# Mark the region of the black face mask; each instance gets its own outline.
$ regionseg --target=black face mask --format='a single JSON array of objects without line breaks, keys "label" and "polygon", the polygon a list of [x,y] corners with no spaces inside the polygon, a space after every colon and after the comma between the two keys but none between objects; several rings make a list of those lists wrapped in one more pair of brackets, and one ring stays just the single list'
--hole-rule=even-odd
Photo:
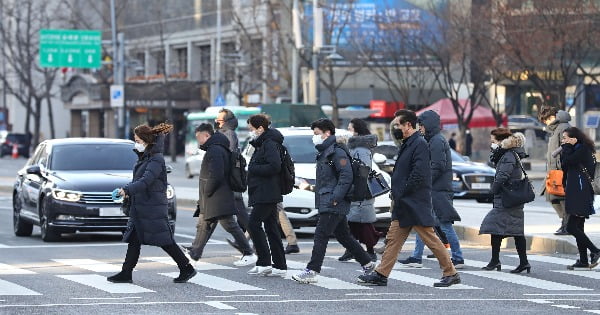
[{"label": "black face mask", "polygon": [[216,130],[220,129],[220,126],[218,122],[214,122],[214,129]]},{"label": "black face mask", "polygon": [[403,133],[401,129],[393,129],[392,131],[392,135],[398,140],[402,140],[403,138]]}]

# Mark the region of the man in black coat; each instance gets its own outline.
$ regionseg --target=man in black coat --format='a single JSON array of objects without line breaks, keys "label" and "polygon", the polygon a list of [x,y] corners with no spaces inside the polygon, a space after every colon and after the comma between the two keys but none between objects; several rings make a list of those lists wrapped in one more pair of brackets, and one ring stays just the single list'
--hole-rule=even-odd
[{"label": "man in black coat", "polygon": [[441,281],[434,283],[434,287],[445,287],[462,282],[451,261],[448,253],[441,241],[436,235],[433,227],[435,222],[432,207],[431,191],[432,187],[430,156],[428,145],[426,141],[416,129],[417,117],[415,113],[409,110],[400,110],[395,114],[393,135],[398,138],[401,134],[403,139],[395,165],[392,177],[392,196],[393,200],[392,221],[386,237],[387,243],[380,265],[372,272],[358,277],[358,281],[365,284],[387,286],[387,278],[391,272],[399,253],[411,230],[414,229],[434,254],[443,270],[443,276]]},{"label": "man in black coat", "polygon": [[319,213],[319,217],[315,232],[313,249],[310,261],[305,270],[291,278],[301,283],[317,283],[317,275],[321,270],[330,234],[335,236],[339,243],[343,245],[362,266],[365,273],[372,271],[375,266],[370,256],[352,236],[349,230],[347,219],[351,204],[346,196],[351,187],[353,180],[353,173],[350,159],[347,152],[336,143],[335,127],[332,121],[328,119],[321,119],[312,123],[311,128],[314,132],[313,141],[318,152],[316,170],[315,205]]},{"label": "man in black coat", "polygon": [[197,261],[202,255],[205,246],[215,229],[218,223],[233,236],[240,248],[243,255],[239,261],[233,263],[237,266],[245,266],[255,263],[257,258],[243,232],[236,220],[233,193],[229,185],[229,178],[230,174],[229,163],[230,159],[229,142],[226,136],[220,133],[215,133],[210,124],[201,124],[195,130],[200,149],[206,151],[201,165],[199,189],[197,233],[191,247],[187,249],[191,258]]}]

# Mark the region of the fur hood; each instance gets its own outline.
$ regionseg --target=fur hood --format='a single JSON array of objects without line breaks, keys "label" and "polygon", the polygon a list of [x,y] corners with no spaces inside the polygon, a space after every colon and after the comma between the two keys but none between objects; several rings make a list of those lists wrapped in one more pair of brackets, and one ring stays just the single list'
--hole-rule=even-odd
[{"label": "fur hood", "polygon": [[373,148],[377,146],[377,136],[375,135],[369,134],[371,135],[359,136],[354,136],[348,139],[348,147],[349,149],[353,149],[359,147],[363,147],[369,149]]},{"label": "fur hood", "polygon": [[500,147],[504,149],[523,148],[525,145],[526,138],[525,137],[522,133],[518,132],[512,135],[506,139],[505,139],[500,143]]}]

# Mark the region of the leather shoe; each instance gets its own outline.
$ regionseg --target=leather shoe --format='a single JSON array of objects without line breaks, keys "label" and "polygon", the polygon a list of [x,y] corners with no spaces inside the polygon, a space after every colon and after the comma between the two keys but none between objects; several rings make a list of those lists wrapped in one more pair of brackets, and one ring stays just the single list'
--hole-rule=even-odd
[{"label": "leather shoe", "polygon": [[300,251],[298,245],[292,245],[288,244],[285,249],[285,254],[299,253]]},{"label": "leather shoe", "polygon": [[455,274],[450,276],[445,276],[438,282],[434,283],[434,287],[448,287],[455,284],[459,284],[462,282],[458,273]]},{"label": "leather shoe", "polygon": [[114,283],[132,283],[132,274],[129,270],[129,272],[125,271],[122,271],[110,277],[107,277],[107,281]]},{"label": "leather shoe", "polygon": [[180,269],[180,273],[178,277],[173,280],[173,282],[178,283],[184,283],[186,282],[197,274],[197,272],[194,267],[190,264],[187,264],[184,268]]}]

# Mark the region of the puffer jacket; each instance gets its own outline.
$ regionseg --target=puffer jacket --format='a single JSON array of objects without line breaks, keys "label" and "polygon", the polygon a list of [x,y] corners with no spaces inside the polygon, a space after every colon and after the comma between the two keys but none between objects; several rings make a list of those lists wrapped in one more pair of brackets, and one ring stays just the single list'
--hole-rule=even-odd
[{"label": "puffer jacket", "polygon": [[342,148],[343,144],[336,144],[336,136],[331,135],[321,144],[315,146],[318,152],[316,159],[317,160],[316,171],[315,200],[315,206],[320,214],[325,213],[332,213],[342,215],[347,215],[350,207],[350,202],[345,198],[352,184],[353,176],[351,163],[347,154]]},{"label": "puffer jacket", "polygon": [[[587,217],[595,213],[593,206],[594,198],[594,193],[589,179],[594,179],[595,165],[592,150],[585,145],[578,143],[574,145],[568,144],[563,144],[560,156],[562,168],[564,173],[563,180],[563,184],[565,188],[565,211],[569,214],[583,217]],[[588,172],[586,175],[584,169]]]},{"label": "puffer jacket", "polygon": [[525,136],[521,133],[516,133],[511,136],[500,143],[500,148],[506,151],[496,163],[496,173],[491,190],[494,195],[493,202],[493,209],[486,215],[481,224],[479,234],[485,234],[509,236],[520,236],[524,235],[524,205],[508,208],[503,207],[501,193],[504,185],[510,181],[522,179],[523,173],[518,161],[515,154],[521,159],[528,157],[524,150],[525,140]]},{"label": "puffer jacket", "polygon": [[280,149],[284,139],[283,135],[277,130],[269,127],[265,132],[260,135],[257,139],[251,141],[250,143],[255,149],[248,165],[248,184],[249,206],[253,206],[257,204],[281,203],[283,199],[281,193],[280,184],[281,160]]},{"label": "puffer jacket", "polygon": [[[348,139],[348,147],[350,154],[353,158],[357,158],[370,167],[372,164],[372,151],[377,145],[377,135],[366,135],[364,136],[354,136]],[[375,198],[357,202],[352,202],[350,208],[349,213],[347,217],[349,222],[366,223],[372,223],[376,221],[376,215],[374,207]]]}]

